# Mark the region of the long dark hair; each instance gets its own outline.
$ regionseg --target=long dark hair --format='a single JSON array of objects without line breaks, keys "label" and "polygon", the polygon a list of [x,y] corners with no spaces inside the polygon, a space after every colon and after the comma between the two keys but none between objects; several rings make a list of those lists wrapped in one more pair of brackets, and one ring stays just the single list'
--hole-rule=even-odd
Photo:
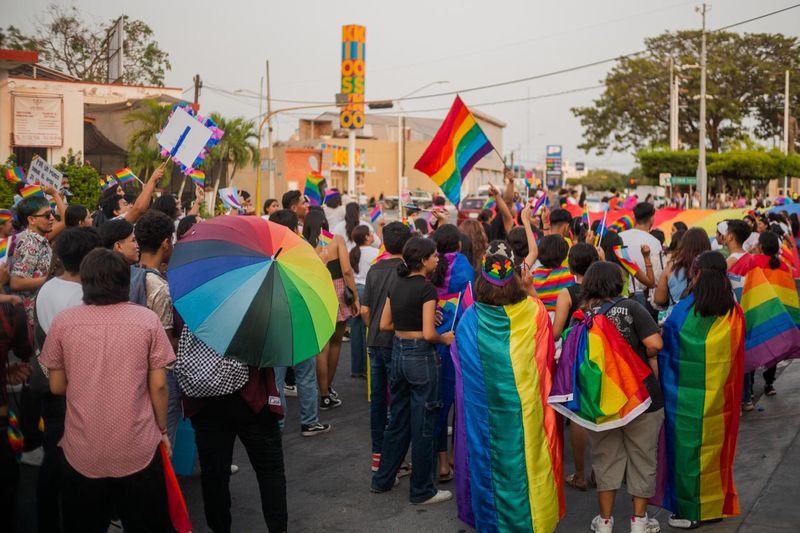
[{"label": "long dark hair", "polygon": [[513,253],[513,261],[518,267],[529,253],[529,249],[527,241],[527,236],[524,228],[518,226],[513,228],[508,232],[506,240],[510,246]]},{"label": "long dark hair", "polygon": [[[488,239],[481,223],[473,219],[467,219],[459,224],[459,230],[471,240],[472,244],[471,253],[467,256],[474,269],[477,268],[481,261],[483,255],[488,247]],[[462,254],[466,251],[462,244]]]},{"label": "long dark hair", "polygon": [[431,274],[430,279],[435,286],[440,287],[444,284],[448,267],[449,266],[445,258],[445,254],[459,251],[460,247],[460,234],[456,226],[449,224],[443,224],[434,231],[431,237],[436,246],[436,249],[439,254],[439,262],[435,271]]},{"label": "long dark hair", "polygon": [[583,296],[583,304],[584,308],[589,309],[604,301],[621,295],[623,284],[623,272],[621,268],[618,264],[607,261],[598,261],[591,264],[584,275],[582,286]]},{"label": "long dark hair", "polygon": [[778,235],[771,231],[765,231],[759,235],[759,243],[762,253],[770,257],[768,265],[770,269],[775,269],[779,268],[781,263],[778,257],[780,250],[780,239]]},{"label": "long dark hair", "polygon": [[490,283],[481,275],[477,275],[475,279],[475,297],[476,301],[490,305],[497,306],[503,306],[517,303],[525,299],[528,295],[523,286],[520,275],[515,271],[510,281],[505,286],[495,286]]},{"label": "long dark hair", "polygon": [[415,272],[422,269],[423,262],[436,252],[436,245],[429,239],[418,237],[413,237],[406,242],[402,252],[403,262],[398,267],[398,275],[401,277],[408,277],[411,272]]},{"label": "long dark hair", "polygon": [[303,226],[303,236],[312,247],[316,247],[319,242],[319,236],[322,229],[329,231],[328,222],[323,211],[321,210],[310,210],[306,215]]},{"label": "long dark hair", "polygon": [[681,237],[677,248],[672,256],[672,271],[675,273],[683,269],[685,278],[686,277],[696,258],[705,251],[709,251],[711,247],[708,235],[704,229],[697,227],[692,227],[685,232]]},{"label": "long dark hair", "polygon": [[604,252],[606,262],[610,262],[618,265],[621,269],[622,267],[613,249],[617,246],[622,246],[623,242],[619,234],[613,231],[606,231],[601,240],[600,245]]},{"label": "long dark hair", "polygon": [[694,295],[694,312],[704,317],[715,316],[724,316],[734,308],[735,302],[730,281],[727,275],[727,265],[724,256],[718,252],[712,251],[706,251],[698,255],[691,268],[691,273],[693,280],[691,290]]},{"label": "long dark hair", "polygon": [[353,241],[352,234],[353,230],[360,225],[360,211],[359,204],[355,202],[349,202],[345,208],[345,215],[344,219],[345,223],[345,230],[348,240]]},{"label": "long dark hair", "polygon": [[359,264],[361,257],[361,252],[360,247],[365,245],[370,232],[369,227],[361,225],[355,228],[352,233],[352,240],[355,245],[349,252],[349,257],[352,269],[355,273],[359,273]]}]

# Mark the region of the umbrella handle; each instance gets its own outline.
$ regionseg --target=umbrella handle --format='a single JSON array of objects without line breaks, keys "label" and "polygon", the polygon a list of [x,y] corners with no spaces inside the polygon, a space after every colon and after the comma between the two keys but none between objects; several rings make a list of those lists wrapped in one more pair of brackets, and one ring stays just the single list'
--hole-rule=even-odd
[{"label": "umbrella handle", "polygon": [[274,260],[272,261],[277,260],[277,259],[280,253],[282,252],[283,248],[284,247],[282,247],[277,250],[272,259]]}]

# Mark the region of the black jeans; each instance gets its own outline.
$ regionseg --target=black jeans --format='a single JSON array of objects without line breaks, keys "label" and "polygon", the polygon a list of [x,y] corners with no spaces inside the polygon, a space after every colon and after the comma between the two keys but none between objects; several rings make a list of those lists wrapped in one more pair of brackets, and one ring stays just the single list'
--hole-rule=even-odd
[{"label": "black jeans", "polygon": [[173,531],[168,512],[166,486],[163,464],[160,451],[156,449],[152,461],[143,469],[133,474],[119,478],[88,478],[76,471],[68,462],[59,448],[62,466],[61,473],[61,495],[65,533],[106,533],[113,513],[118,513],[126,533],[169,533]]},{"label": "black jeans", "polygon": [[244,446],[256,474],[260,492],[262,511],[268,530],[273,533],[286,531],[288,518],[287,514],[286,491],[281,435],[278,425],[278,417],[265,406],[259,414],[254,414],[238,393],[209,399],[207,403],[191,420],[194,429],[201,470],[201,481],[206,521],[213,533],[230,533],[232,519],[230,510],[231,502],[229,482],[234,443],[237,435]]},{"label": "black jeans", "polygon": [[57,396],[47,393],[42,399],[42,416],[44,420],[43,446],[44,458],[39,470],[37,485],[37,505],[39,533],[59,533],[61,529],[60,508],[60,484],[61,456],[58,443],[64,435],[65,409],[65,396]]},{"label": "black jeans", "polygon": [[15,515],[17,504],[17,489],[20,471],[18,463],[9,443],[7,429],[8,420],[6,416],[0,417],[0,524],[5,523],[11,533],[15,530]]}]

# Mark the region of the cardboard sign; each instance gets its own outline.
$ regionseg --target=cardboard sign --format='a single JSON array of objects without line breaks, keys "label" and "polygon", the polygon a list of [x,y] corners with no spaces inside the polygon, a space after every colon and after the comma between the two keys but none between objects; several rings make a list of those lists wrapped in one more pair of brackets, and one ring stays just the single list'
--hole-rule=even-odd
[{"label": "cardboard sign", "polygon": [[181,107],[176,107],[165,127],[157,136],[157,140],[162,149],[167,152],[172,159],[188,168],[192,168],[195,162],[201,154],[214,133],[213,131],[188,113]]},{"label": "cardboard sign", "polygon": [[62,188],[62,181],[63,177],[62,173],[57,170],[40,157],[35,157],[31,162],[27,176],[28,183],[39,183],[44,187],[51,186],[60,191]]}]

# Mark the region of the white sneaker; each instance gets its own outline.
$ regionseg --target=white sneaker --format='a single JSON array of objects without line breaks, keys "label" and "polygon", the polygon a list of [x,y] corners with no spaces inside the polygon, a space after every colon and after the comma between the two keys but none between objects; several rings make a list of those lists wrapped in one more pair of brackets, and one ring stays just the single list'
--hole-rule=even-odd
[{"label": "white sneaker", "polygon": [[668,522],[669,526],[673,528],[684,529],[694,529],[699,526],[699,522],[686,519],[678,517],[674,514],[669,517]]},{"label": "white sneaker", "polygon": [[41,446],[34,449],[23,453],[20,460],[21,463],[31,466],[41,466],[44,456],[43,448]]},{"label": "white sneaker", "polygon": [[436,494],[427,500],[419,503],[416,505],[427,505],[439,503],[451,500],[452,498],[452,492],[445,490],[437,490]]},{"label": "white sneaker", "polygon": [[649,518],[646,513],[644,517],[631,516],[631,533],[658,533],[660,530],[660,524],[655,518]]},{"label": "white sneaker", "polygon": [[297,397],[297,389],[296,385],[284,385],[284,392],[285,396],[288,396]]},{"label": "white sneaker", "polygon": [[613,530],[614,520],[613,516],[608,519],[604,519],[599,515],[594,517],[591,523],[591,530],[597,533],[612,533]]}]

